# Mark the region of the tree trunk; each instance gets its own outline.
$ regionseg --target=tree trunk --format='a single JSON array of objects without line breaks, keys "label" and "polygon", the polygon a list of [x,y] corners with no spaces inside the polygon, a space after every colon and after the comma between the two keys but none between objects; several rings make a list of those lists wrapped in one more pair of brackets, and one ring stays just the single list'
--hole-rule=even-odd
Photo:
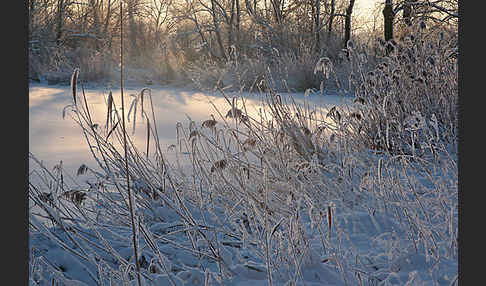
[{"label": "tree trunk", "polygon": [[63,0],[58,0],[57,3],[56,25],[56,35],[55,40],[57,45],[60,45],[61,43],[62,34],[64,18],[64,11],[65,7],[64,2]]},{"label": "tree trunk", "polygon": [[99,43],[98,38],[100,37],[101,31],[101,22],[99,12],[99,2],[96,0],[90,0],[89,3],[91,7],[92,11],[93,19],[93,31],[96,37],[95,44],[96,51],[101,49],[100,41]]},{"label": "tree trunk", "polygon": [[233,30],[235,18],[235,0],[231,0],[230,18],[228,26],[228,55],[232,56],[231,55],[232,51],[233,39],[234,35],[233,34]]},{"label": "tree trunk", "polygon": [[386,0],[384,10],[383,8],[384,24],[384,39],[386,43],[386,47],[387,53],[389,53],[393,50],[393,46],[389,44],[389,41],[393,40],[393,24],[394,16],[393,5],[393,1],[391,0]]},{"label": "tree trunk", "polygon": [[279,27],[282,23],[282,11],[280,5],[281,4],[279,0],[270,0],[272,6],[275,22]]},{"label": "tree trunk", "polygon": [[335,8],[335,0],[331,0],[330,16],[328,26],[328,32],[327,43],[329,43],[331,37],[332,31],[332,27],[334,18]]},{"label": "tree trunk", "polygon": [[236,46],[239,50],[240,48],[240,25],[241,15],[240,0],[236,0]]},{"label": "tree trunk", "polygon": [[320,32],[321,28],[320,23],[320,0],[315,0],[315,3],[314,1],[310,2],[312,3],[313,25],[314,29],[313,33],[314,35],[314,42],[315,51],[319,54],[321,49],[320,38]]},{"label": "tree trunk", "polygon": [[214,27],[216,36],[216,39],[220,50],[221,56],[224,60],[228,60],[227,59],[224,46],[222,40],[219,24],[217,18],[215,0],[211,0],[211,6],[213,22]]},{"label": "tree trunk", "polygon": [[[344,41],[343,46],[344,44],[344,49],[347,49],[347,45],[351,35],[351,20],[352,12],[355,1],[356,0],[350,0],[349,4],[346,10],[345,22]],[[348,57],[348,52],[346,52],[347,54]]]}]

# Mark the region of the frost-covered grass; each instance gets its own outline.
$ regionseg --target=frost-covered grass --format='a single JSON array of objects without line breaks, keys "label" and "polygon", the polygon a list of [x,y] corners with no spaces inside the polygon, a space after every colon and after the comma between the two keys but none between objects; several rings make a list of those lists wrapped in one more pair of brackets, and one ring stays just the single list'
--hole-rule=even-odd
[{"label": "frost-covered grass", "polygon": [[[361,56],[351,54],[351,64],[356,65],[355,83],[360,85],[355,102],[328,109],[310,102],[306,94],[302,103],[268,90],[263,94],[264,104],[259,113],[249,113],[243,97],[231,97],[220,91],[229,104],[226,110],[216,108],[208,113],[208,119],[201,122],[190,120],[175,127],[178,143],[170,148],[176,155],[176,161],[168,161],[158,141],[157,119],[152,107],[150,89],[142,89],[130,109],[132,113],[145,123],[146,145],[137,147],[131,140],[129,128],[123,133],[120,109],[108,95],[106,121],[102,126],[94,126],[79,86],[72,105],[65,110],[80,127],[102,172],[81,165],[78,175],[89,173],[93,176],[88,189],[79,189],[64,176],[61,166],[49,171],[31,154],[31,161],[40,167],[30,175],[42,183],[29,185],[29,198],[43,210],[30,215],[30,285],[137,285],[132,226],[135,232],[142,285],[454,285],[458,284],[457,111],[455,105],[457,86],[456,63],[449,58],[447,45],[428,47],[417,45],[415,63],[433,56],[435,66],[426,66],[429,73],[420,84],[405,76],[407,60],[397,56],[386,58],[388,68],[378,68],[371,74],[360,74],[360,65],[366,62]],[[123,148],[123,135],[128,137],[127,157]],[[326,71],[329,66],[319,66],[318,70]],[[136,219],[131,223],[131,208]]]}]

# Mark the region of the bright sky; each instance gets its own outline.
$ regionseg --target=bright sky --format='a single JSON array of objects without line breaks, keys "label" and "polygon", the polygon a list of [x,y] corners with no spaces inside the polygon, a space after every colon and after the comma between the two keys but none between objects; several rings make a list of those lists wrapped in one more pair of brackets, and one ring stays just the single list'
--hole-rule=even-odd
[{"label": "bright sky", "polygon": [[364,15],[368,13],[372,13],[374,11],[373,10],[378,3],[385,2],[382,0],[356,0],[354,10],[353,8],[353,13],[355,13],[356,11],[357,14]]},{"label": "bright sky", "polygon": [[357,0],[355,3],[356,6],[364,9],[373,8],[376,3],[382,2],[384,1],[374,0]]},{"label": "bright sky", "polygon": [[384,0],[356,0],[354,9],[353,10],[353,17],[355,22],[353,24],[353,33],[358,33],[361,31],[365,32],[373,28],[374,24],[379,24],[382,20],[379,18],[383,15],[380,11],[376,11],[376,6],[384,2]]}]

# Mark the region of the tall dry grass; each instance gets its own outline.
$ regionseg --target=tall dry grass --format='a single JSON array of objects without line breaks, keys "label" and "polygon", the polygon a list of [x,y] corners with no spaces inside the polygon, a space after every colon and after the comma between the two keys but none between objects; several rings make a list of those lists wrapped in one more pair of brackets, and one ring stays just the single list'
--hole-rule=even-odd
[{"label": "tall dry grass", "polygon": [[[168,283],[177,286],[188,266],[177,262],[167,254],[168,248],[194,258],[194,264],[208,285],[229,283],[241,273],[233,266],[237,263],[270,285],[302,283],[323,272],[345,285],[378,285],[392,281],[409,257],[423,257],[426,265],[435,265],[418,276],[411,275],[400,280],[402,284],[444,279],[439,273],[449,265],[457,265],[458,244],[457,157],[457,71],[452,38],[426,39],[417,37],[413,40],[397,43],[395,53],[382,58],[379,66],[370,73],[366,67],[367,58],[349,47],[350,84],[357,88],[353,103],[327,108],[311,104],[305,96],[303,105],[274,91],[269,76],[262,79],[267,89],[261,92],[263,107],[253,116],[248,112],[244,96],[229,97],[221,87],[215,87],[228,102],[228,110],[215,109],[206,121],[181,123],[176,126],[179,147],[170,149],[179,159],[175,162],[168,161],[158,141],[157,124],[151,101],[150,89],[143,89],[134,101],[147,127],[147,146],[135,146],[127,129],[120,128],[121,113],[108,94],[107,101],[107,119],[104,128],[95,128],[89,118],[89,106],[81,96],[69,113],[81,128],[101,172],[84,166],[79,173],[90,172],[96,180],[88,189],[75,192],[63,176],[62,165],[51,173],[33,156],[41,171],[31,173],[46,182],[42,187],[30,184],[28,197],[42,208],[43,214],[31,213],[31,229],[49,237],[78,260],[95,283],[111,282],[125,285],[136,278],[135,263],[139,261],[142,281],[154,281],[160,275],[166,275]],[[39,278],[65,280],[62,269],[47,262],[41,253],[33,252],[31,259],[32,272]],[[120,243],[130,246],[138,243],[141,253],[138,258],[118,251]],[[333,73],[330,60],[320,60],[315,73]],[[134,223],[130,223],[129,190],[133,196]],[[49,228],[39,220],[43,215],[56,227]],[[137,238],[133,243],[129,235],[131,226],[135,226]],[[458,274],[453,272],[447,283],[454,284]],[[51,271],[50,277],[42,268]]]},{"label": "tall dry grass", "polygon": [[346,134],[374,149],[391,151],[391,153],[412,155],[428,153],[434,154],[445,143],[455,145],[457,141],[458,115],[458,87],[457,36],[440,34],[433,38],[421,31],[416,31],[395,44],[394,52],[388,56],[382,58],[374,69],[370,71],[363,67],[366,63],[366,57],[359,53],[351,52],[350,65],[356,65],[349,80],[356,88],[356,104],[352,114],[359,115],[359,120],[349,120],[349,129],[353,131]]}]

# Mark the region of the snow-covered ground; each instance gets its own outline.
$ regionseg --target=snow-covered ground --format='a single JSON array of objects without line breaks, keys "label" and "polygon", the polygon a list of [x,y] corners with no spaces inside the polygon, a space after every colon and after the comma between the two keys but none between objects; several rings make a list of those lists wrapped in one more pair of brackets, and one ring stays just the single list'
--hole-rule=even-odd
[{"label": "snow-covered ground", "polygon": [[[85,164],[96,169],[96,164],[88,150],[88,146],[79,126],[67,116],[63,119],[63,108],[73,103],[70,86],[51,85],[31,83],[29,89],[29,151],[39,158],[51,169],[62,160],[64,169],[74,175],[81,164]],[[211,113],[218,118],[214,106],[224,115],[228,109],[228,104],[222,95],[218,92],[200,92],[179,88],[170,88],[159,86],[151,86],[152,95],[160,143],[163,148],[176,143],[176,123],[188,124],[188,117],[197,122],[201,122],[210,118]],[[106,119],[106,100],[110,89],[101,87],[91,88],[85,87],[85,93],[89,103],[93,122],[103,126]],[[335,94],[311,95],[307,98],[310,102],[324,106],[338,105],[350,99]],[[248,113],[254,115],[258,113],[258,108],[262,106],[261,97],[256,94],[243,93]],[[135,132],[133,139],[142,147],[145,139],[143,122],[137,118]],[[124,87],[125,102],[127,111],[133,99],[132,95],[138,95],[143,87]],[[120,89],[112,88],[115,105],[121,106]],[[292,93],[297,101],[303,101],[305,93]],[[133,119],[126,128],[132,128]],[[228,93],[227,96],[232,96],[236,93]],[[283,98],[290,94],[282,93]],[[171,152],[167,152],[167,156],[171,157]]]},{"label": "snow-covered ground", "polygon": [[[260,286],[271,284],[268,273],[271,264],[271,282],[275,285],[457,285],[457,174],[447,172],[455,169],[448,163],[430,169],[430,173],[422,174],[409,169],[395,177],[380,174],[381,185],[365,180],[372,177],[374,163],[385,159],[378,159],[362,169],[371,168],[359,183],[359,189],[339,189],[339,194],[330,193],[328,202],[305,202],[315,206],[271,223],[271,236],[256,242],[249,222],[241,237],[234,237],[236,224],[218,219],[229,216],[220,207],[202,206],[190,202],[189,196],[182,206],[172,208],[159,201],[143,201],[149,205],[139,208],[142,227],[138,231],[139,238],[138,245],[143,285],[201,285]],[[116,203],[125,200],[113,192],[103,197],[90,197],[99,210],[96,214],[83,214],[97,217],[97,227],[87,224],[73,222],[70,229],[61,229],[31,215],[31,224],[38,230],[30,232],[30,285],[37,285],[35,281],[43,281],[41,285],[129,285],[138,285],[130,270],[134,265],[131,231],[126,218],[102,212],[109,210],[122,210]],[[90,155],[80,127],[71,120],[62,118],[63,107],[72,103],[70,87],[31,85],[29,105],[29,150],[50,169],[62,159],[65,170],[74,177],[80,165],[85,164],[94,169],[98,168]],[[186,124],[189,117],[198,123],[211,118],[210,114],[217,116],[210,101],[224,114],[229,109],[222,95],[159,87],[151,87],[161,146],[176,144],[176,123]],[[104,127],[108,89],[85,89],[94,122]],[[347,99],[334,95],[294,94],[297,101],[307,99],[311,102],[330,106],[342,104]],[[262,104],[258,96],[245,93],[247,113],[257,115]],[[283,252],[269,254],[278,261],[266,261],[261,241],[267,241],[270,249]],[[134,139],[144,149],[143,125],[135,131]],[[414,193],[403,193],[396,180],[407,180]],[[141,88],[125,88],[125,95],[137,94]],[[284,225],[288,226],[294,238],[285,240]],[[119,106],[119,92],[113,89],[114,100]],[[167,197],[177,197],[177,190],[168,190]],[[65,206],[75,209],[74,205],[58,200]],[[210,238],[198,233],[202,228]],[[180,219],[187,217],[196,224]],[[234,217],[242,225],[242,217]],[[262,231],[253,225],[253,232]],[[288,201],[289,206],[300,202]],[[89,180],[80,175],[78,180]]]}]

